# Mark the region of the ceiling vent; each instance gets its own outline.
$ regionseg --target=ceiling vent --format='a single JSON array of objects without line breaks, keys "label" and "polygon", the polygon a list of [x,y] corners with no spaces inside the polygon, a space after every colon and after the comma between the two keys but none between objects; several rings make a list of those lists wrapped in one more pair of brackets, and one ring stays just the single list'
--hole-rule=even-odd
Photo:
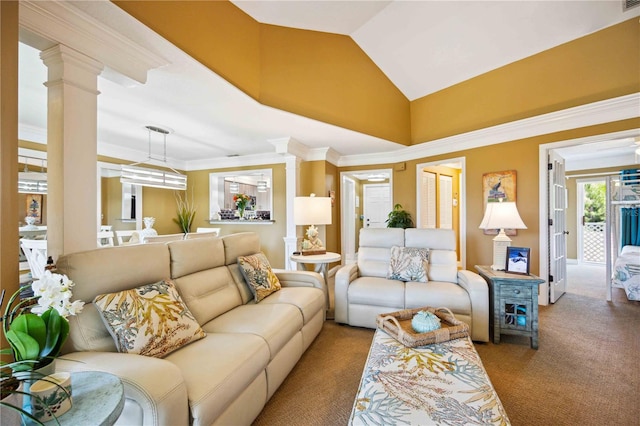
[{"label": "ceiling vent", "polygon": [[639,5],[640,5],[640,0],[623,0],[623,10],[626,11],[630,9]]}]

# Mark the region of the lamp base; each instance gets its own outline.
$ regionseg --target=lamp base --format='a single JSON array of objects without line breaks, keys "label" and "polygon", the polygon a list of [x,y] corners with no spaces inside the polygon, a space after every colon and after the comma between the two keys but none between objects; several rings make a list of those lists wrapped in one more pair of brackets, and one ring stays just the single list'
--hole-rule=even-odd
[{"label": "lamp base", "polygon": [[506,270],[506,253],[507,249],[511,244],[511,239],[504,233],[504,229],[501,229],[499,233],[493,240],[493,264],[491,265],[491,269],[494,270],[502,271]]}]

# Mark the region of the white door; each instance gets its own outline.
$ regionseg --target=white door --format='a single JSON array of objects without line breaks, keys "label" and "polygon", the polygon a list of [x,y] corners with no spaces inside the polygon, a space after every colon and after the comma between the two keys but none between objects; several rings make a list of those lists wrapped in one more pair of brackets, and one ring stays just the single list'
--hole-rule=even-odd
[{"label": "white door", "polygon": [[565,182],[565,178],[564,159],[552,150],[549,154],[549,170],[548,174],[549,194],[549,212],[548,216],[549,220],[549,269],[550,273],[549,282],[549,299],[550,303],[554,303],[565,293],[566,287],[566,212],[567,204]]},{"label": "white door", "polygon": [[419,189],[421,208],[420,227],[424,228],[435,229],[436,227],[436,207],[438,203],[436,201],[436,173],[423,171],[421,175],[421,184]]},{"label": "white door", "polygon": [[343,211],[342,218],[342,249],[343,261],[348,264],[356,259],[356,226],[357,214],[355,204],[355,184],[353,180],[345,176],[344,175],[342,182],[342,207]]},{"label": "white door", "polygon": [[453,196],[452,187],[452,176],[440,175],[439,194],[439,220],[440,218],[439,228],[444,229],[453,229],[453,213],[452,200]]},{"label": "white door", "polygon": [[385,228],[389,212],[391,212],[392,208],[391,203],[390,186],[387,182],[383,184],[367,184],[363,185],[363,203],[364,227],[371,228]]}]

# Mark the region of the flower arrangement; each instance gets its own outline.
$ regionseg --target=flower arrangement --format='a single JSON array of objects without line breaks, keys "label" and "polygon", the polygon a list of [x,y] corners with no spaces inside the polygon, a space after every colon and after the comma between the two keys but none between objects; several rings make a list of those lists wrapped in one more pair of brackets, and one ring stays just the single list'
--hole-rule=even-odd
[{"label": "flower arrangement", "polygon": [[233,200],[239,212],[241,218],[244,216],[244,212],[247,206],[250,202],[251,201],[251,197],[247,195],[242,193],[238,193],[233,196]]},{"label": "flower arrangement", "polygon": [[[78,300],[71,302],[73,282],[65,275],[56,274],[46,270],[40,280],[34,281],[30,286],[33,291],[33,296],[19,300],[21,293],[28,289],[29,285],[22,286],[12,295],[7,304],[3,315],[0,319],[4,335],[10,346],[0,351],[1,355],[13,355],[14,362],[0,361],[0,393],[3,398],[0,405],[16,412],[37,423],[43,424],[32,410],[30,401],[33,397],[42,405],[47,413],[55,412],[54,407],[47,406],[47,401],[42,401],[30,393],[30,383],[45,375],[34,371],[51,364],[58,355],[69,333],[69,324],[66,316],[79,314],[85,303]],[[23,405],[18,402],[3,399],[11,395],[22,396],[27,402]],[[0,295],[0,305],[4,301],[5,289]],[[17,389],[22,382],[25,388]]]},{"label": "flower arrangement", "polygon": [[[46,270],[40,280],[35,281],[30,285],[35,295],[18,301],[19,293],[29,286],[22,286],[9,300],[1,319],[3,332],[11,348],[2,349],[1,354],[11,354],[16,362],[11,367],[13,371],[27,371],[39,368],[49,363],[57,356],[69,333],[69,324],[66,317],[80,313],[85,303],[78,300],[71,302],[73,282],[65,275],[56,274]],[[2,299],[5,297],[3,289]]]}]

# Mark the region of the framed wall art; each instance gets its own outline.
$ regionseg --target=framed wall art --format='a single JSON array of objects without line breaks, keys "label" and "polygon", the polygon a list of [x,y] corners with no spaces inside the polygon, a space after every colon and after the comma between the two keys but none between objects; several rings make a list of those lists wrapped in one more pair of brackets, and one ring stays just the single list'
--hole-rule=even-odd
[{"label": "framed wall art", "polygon": [[520,247],[511,247],[507,247],[506,262],[505,271],[509,273],[519,274],[524,275],[529,275],[530,267],[530,248]]},{"label": "framed wall art", "polygon": [[42,206],[43,194],[26,194],[26,216],[36,217],[35,224],[42,224]]},{"label": "framed wall art", "polygon": [[[483,174],[482,186],[483,194],[483,213],[486,209],[487,203],[491,202],[510,201],[516,201],[516,170],[507,170],[509,171],[493,172]],[[499,230],[487,229],[483,231],[485,235],[497,235]],[[505,229],[505,233],[510,236],[517,235],[516,229]]]}]

